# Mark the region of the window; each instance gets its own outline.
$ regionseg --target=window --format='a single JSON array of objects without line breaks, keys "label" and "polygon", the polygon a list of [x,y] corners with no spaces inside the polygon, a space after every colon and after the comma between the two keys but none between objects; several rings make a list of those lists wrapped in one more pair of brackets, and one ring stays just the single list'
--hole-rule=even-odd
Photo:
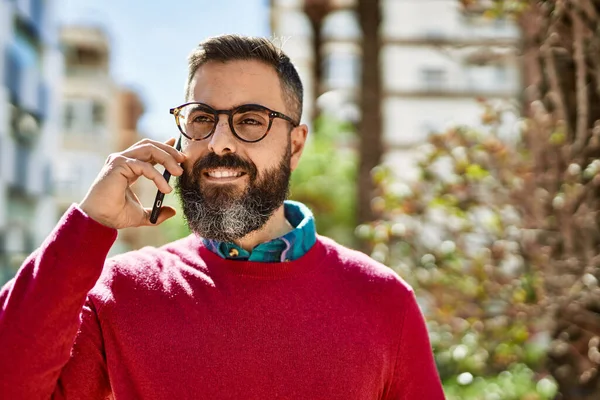
[{"label": "window", "polygon": [[63,119],[65,132],[76,134],[94,134],[97,121],[104,120],[103,112],[101,108],[96,109],[95,104],[92,100],[80,98],[72,98],[65,101],[64,106]]},{"label": "window", "polygon": [[345,39],[347,40],[360,39],[362,35],[362,31],[356,13],[350,10],[338,10],[340,11],[335,11],[328,14],[323,21],[321,32],[324,38],[331,39]]},{"label": "window", "polygon": [[69,103],[66,103],[64,107],[64,127],[66,131],[69,131],[73,130],[74,126],[75,116],[73,105]]},{"label": "window", "polygon": [[30,172],[29,170],[31,157],[32,153],[30,149],[27,148],[21,144],[16,144],[15,149],[15,164],[14,166],[16,175],[15,186],[18,189],[26,193],[27,189]]},{"label": "window", "polygon": [[23,105],[34,112],[36,105],[36,95],[31,92],[31,82],[35,85],[39,74],[40,55],[39,44],[30,35],[21,25],[17,24],[13,40],[8,43],[5,50],[6,64],[4,82],[9,91],[10,100],[19,106]]},{"label": "window", "polygon": [[510,67],[504,63],[489,63],[485,64],[477,64],[465,65],[465,76],[467,85],[470,90],[497,91],[503,91],[510,90],[513,86],[514,82],[511,74]]},{"label": "window", "polygon": [[82,76],[88,77],[105,75],[107,73],[108,63],[107,53],[101,49],[90,48],[82,46],[77,46],[73,45],[65,47],[65,65],[66,75],[75,77]]},{"label": "window", "polygon": [[360,81],[360,62],[358,56],[351,53],[339,52],[330,54],[324,62],[324,77],[326,82],[329,87],[338,89],[355,87]]},{"label": "window", "polygon": [[441,41],[445,39],[447,35],[441,29],[437,28],[428,28],[424,33],[424,38],[429,41],[434,42]]},{"label": "window", "polygon": [[47,162],[44,167],[43,170],[43,193],[49,195],[53,193],[53,179],[52,166],[50,162]]},{"label": "window", "polygon": [[68,46],[66,49],[66,64],[69,66],[99,66],[103,60],[102,54],[98,50],[91,48],[80,47],[74,46]]},{"label": "window", "polygon": [[496,17],[498,18],[493,18],[493,25],[496,30],[502,31],[507,29],[511,26],[509,22],[506,18],[502,17]]},{"label": "window", "polygon": [[432,90],[439,89],[443,88],[446,82],[446,72],[444,69],[436,67],[428,67],[424,68],[420,71],[421,77],[421,81],[423,85],[426,90]]},{"label": "window", "polygon": [[99,52],[93,49],[79,48],[75,50],[75,56],[77,61],[80,65],[95,66],[99,64],[101,60],[101,56]]},{"label": "window", "polygon": [[32,0],[31,3],[31,10],[32,18],[38,30],[42,30],[43,20],[44,5],[43,0]]},{"label": "window", "polygon": [[47,84],[42,81],[38,84],[37,92],[38,92],[39,107],[38,114],[40,118],[45,119],[48,115],[49,110],[50,94],[50,90]]},{"label": "window", "polygon": [[105,105],[97,101],[93,101],[92,106],[92,117],[93,123],[95,127],[100,127],[104,126],[105,118]]},{"label": "window", "polygon": [[4,80],[5,85],[8,89],[11,101],[19,104],[19,84],[23,72],[19,58],[18,51],[14,45],[10,45],[5,48],[6,66]]},{"label": "window", "polygon": [[68,197],[73,197],[79,194],[77,191],[81,188],[83,173],[79,160],[66,156],[54,165],[54,169],[52,179],[54,179],[54,188],[57,194]]},{"label": "window", "polygon": [[508,83],[508,75],[507,66],[503,64],[499,64],[495,65],[495,76],[496,80],[500,85],[504,85]]}]

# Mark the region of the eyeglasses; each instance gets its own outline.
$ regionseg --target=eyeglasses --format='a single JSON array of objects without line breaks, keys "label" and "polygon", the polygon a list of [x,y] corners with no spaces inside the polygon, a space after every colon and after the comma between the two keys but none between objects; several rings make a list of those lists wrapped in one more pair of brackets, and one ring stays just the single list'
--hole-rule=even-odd
[{"label": "eyeglasses", "polygon": [[266,107],[256,104],[247,104],[228,110],[216,110],[209,106],[203,103],[191,102],[169,110],[175,117],[176,123],[181,133],[187,138],[193,141],[199,141],[208,138],[215,132],[219,119],[219,114],[227,114],[230,128],[235,137],[244,142],[253,143],[260,141],[268,134],[275,118],[280,118],[289,122],[294,127],[299,126],[293,119],[279,112],[274,111]]}]

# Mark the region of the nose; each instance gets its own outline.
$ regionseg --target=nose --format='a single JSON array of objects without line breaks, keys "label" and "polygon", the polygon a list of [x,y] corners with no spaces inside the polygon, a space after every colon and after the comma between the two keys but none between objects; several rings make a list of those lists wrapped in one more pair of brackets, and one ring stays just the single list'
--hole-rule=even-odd
[{"label": "nose", "polygon": [[235,153],[236,151],[237,141],[231,130],[227,115],[219,115],[219,119],[215,128],[215,130],[209,139],[209,150],[213,151],[217,155],[221,156],[227,153]]}]

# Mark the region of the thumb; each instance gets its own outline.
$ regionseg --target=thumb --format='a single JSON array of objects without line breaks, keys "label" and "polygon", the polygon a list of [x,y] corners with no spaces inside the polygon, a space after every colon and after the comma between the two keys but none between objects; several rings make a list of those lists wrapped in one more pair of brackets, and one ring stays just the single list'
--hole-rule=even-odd
[{"label": "thumb", "polygon": [[145,212],[145,217],[142,226],[156,226],[161,224],[168,219],[176,215],[176,211],[173,207],[169,206],[162,206],[159,213],[158,218],[155,224],[150,222],[150,217],[152,210],[151,208],[144,208]]}]

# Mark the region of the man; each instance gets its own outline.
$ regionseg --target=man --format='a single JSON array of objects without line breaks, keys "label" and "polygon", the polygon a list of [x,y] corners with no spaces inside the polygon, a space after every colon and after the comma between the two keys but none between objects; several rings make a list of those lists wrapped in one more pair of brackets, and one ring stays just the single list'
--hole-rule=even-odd
[{"label": "man", "polygon": [[[288,58],[267,40],[229,35],[206,40],[190,55],[185,104],[172,110],[182,136],[182,152],[173,148],[174,140],[162,143],[145,139],[121,153],[111,155],[83,201],[70,208],[41,247],[26,260],[14,279],[0,291],[0,395],[1,399],[366,399],[444,399],[425,327],[411,288],[387,267],[316,234],[312,214],[303,204],[285,201],[291,171],[297,167],[307,136],[307,126],[300,124],[303,85]],[[194,234],[158,249],[147,248],[105,260],[120,228],[149,225],[150,210],[143,208],[129,187],[140,177],[151,179],[164,194],[173,190],[153,165],[161,164],[177,179],[185,216]],[[175,214],[172,208],[162,207],[158,224]]]}]

